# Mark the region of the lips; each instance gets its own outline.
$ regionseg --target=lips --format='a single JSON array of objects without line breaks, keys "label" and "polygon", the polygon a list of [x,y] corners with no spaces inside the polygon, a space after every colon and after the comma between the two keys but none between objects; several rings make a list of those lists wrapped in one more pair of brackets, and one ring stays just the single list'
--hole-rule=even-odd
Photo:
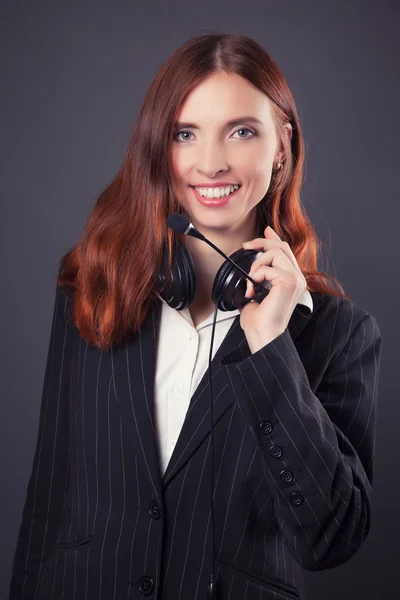
[{"label": "lips", "polygon": [[241,184],[237,183],[227,182],[215,182],[217,183],[207,184],[196,184],[190,185],[190,187],[205,188],[225,187],[238,185],[240,188]]},{"label": "lips", "polygon": [[209,207],[219,207],[224,205],[228,203],[239,190],[241,186],[237,189],[233,191],[230,195],[219,198],[210,198],[202,197],[199,193],[194,186],[190,186],[194,193],[195,197],[198,202],[204,206]]}]

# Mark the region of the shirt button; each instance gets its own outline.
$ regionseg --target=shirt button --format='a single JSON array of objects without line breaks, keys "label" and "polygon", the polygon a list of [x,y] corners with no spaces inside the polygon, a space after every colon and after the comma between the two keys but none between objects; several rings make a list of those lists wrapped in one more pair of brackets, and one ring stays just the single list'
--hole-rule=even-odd
[{"label": "shirt button", "polygon": [[279,458],[283,455],[283,451],[281,447],[275,445],[271,447],[270,452],[271,456],[275,458]]},{"label": "shirt button", "polygon": [[290,499],[291,503],[297,506],[301,505],[304,501],[304,497],[299,493],[295,492],[291,494]]},{"label": "shirt button", "polygon": [[151,577],[147,576],[143,576],[139,581],[139,585],[138,583],[139,590],[143,595],[147,596],[151,594],[153,590],[154,586],[154,581]]},{"label": "shirt button", "polygon": [[280,477],[283,482],[288,483],[292,482],[294,478],[293,475],[293,473],[289,470],[282,470],[280,474]]},{"label": "shirt button", "polygon": [[178,394],[182,394],[184,390],[184,386],[181,384],[177,384],[175,387],[176,391]]}]

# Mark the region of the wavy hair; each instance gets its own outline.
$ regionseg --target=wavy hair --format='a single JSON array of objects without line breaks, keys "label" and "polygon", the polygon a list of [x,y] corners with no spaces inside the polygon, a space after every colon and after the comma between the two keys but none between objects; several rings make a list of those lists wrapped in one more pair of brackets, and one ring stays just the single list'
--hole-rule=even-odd
[{"label": "wavy hair", "polygon": [[[278,140],[284,144],[285,158],[282,169],[273,175],[268,191],[257,207],[257,222],[260,237],[269,223],[281,238],[288,242],[307,282],[307,290],[348,298],[339,282],[333,277],[317,270],[318,253],[322,245],[305,211],[300,198],[304,159],[304,143],[295,103],[287,83],[278,67],[265,50],[251,38],[237,34],[212,33],[192,38],[179,47],[161,67],[154,78],[145,96],[129,142],[126,154],[119,171],[98,197],[77,245],[61,258],[57,284],[66,287],[73,296],[71,316],[82,337],[90,344],[105,350],[123,341],[139,330],[156,295],[163,257],[167,257],[167,265],[170,269],[178,236],[167,227],[167,217],[172,212],[183,212],[173,193],[174,176],[171,151],[175,122],[188,94],[207,77],[218,72],[235,73],[246,79],[267,96],[271,102]],[[286,137],[284,126],[289,121],[293,127],[292,139]]]}]

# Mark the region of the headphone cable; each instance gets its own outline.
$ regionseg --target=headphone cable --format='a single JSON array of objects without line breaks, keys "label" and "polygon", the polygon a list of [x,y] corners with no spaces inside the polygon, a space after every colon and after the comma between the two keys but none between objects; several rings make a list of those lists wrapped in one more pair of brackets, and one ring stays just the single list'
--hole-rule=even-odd
[{"label": "headphone cable", "polygon": [[217,581],[214,572],[216,553],[215,531],[214,510],[214,446],[213,423],[213,405],[212,382],[211,369],[212,353],[218,308],[222,293],[221,293],[215,305],[212,328],[210,345],[208,373],[210,398],[210,416],[211,438],[211,444],[212,448],[211,457],[211,467],[212,471],[211,482],[211,499],[210,503],[211,509],[212,539],[212,570],[208,587],[208,596],[209,600],[217,600]]}]

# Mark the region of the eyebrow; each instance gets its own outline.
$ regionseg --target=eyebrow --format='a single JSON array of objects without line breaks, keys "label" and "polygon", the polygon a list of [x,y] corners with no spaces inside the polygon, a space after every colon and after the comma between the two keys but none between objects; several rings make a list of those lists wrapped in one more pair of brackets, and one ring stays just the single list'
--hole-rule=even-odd
[{"label": "eyebrow", "polygon": [[[251,122],[263,125],[263,122],[255,117],[249,116],[243,116],[245,117],[236,118],[227,122],[224,127],[226,128],[234,126],[240,124],[244,122]],[[198,125],[194,123],[184,122],[176,122],[174,126],[178,129],[182,128],[201,129]]]}]

